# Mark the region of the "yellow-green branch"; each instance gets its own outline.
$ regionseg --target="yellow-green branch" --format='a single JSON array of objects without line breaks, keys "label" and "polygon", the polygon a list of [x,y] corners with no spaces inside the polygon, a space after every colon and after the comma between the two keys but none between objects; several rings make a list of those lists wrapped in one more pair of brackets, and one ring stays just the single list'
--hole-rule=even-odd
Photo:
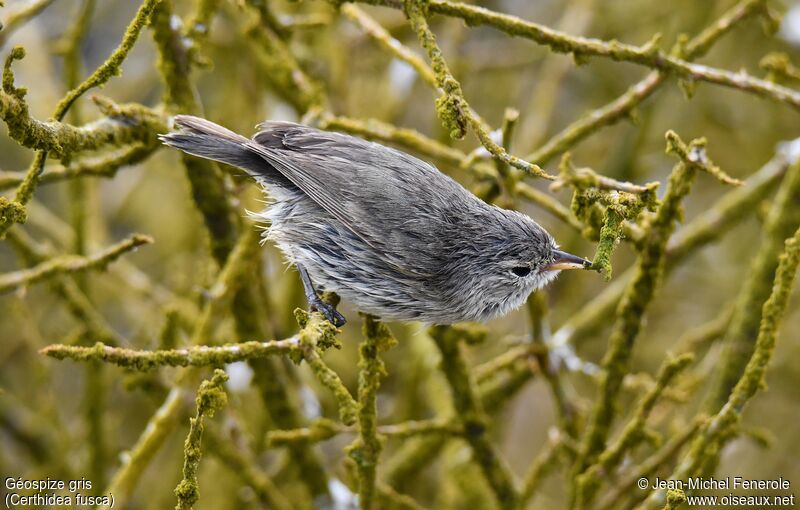
[{"label": "yellow-green branch", "polygon": [[86,257],[70,255],[66,255],[52,258],[32,268],[17,271],[10,273],[0,274],[0,294],[6,292],[35,283],[58,274],[79,272],[96,269],[103,270],[111,263],[125,253],[134,250],[141,245],[153,243],[153,238],[139,234],[135,234],[129,238],[109,247],[94,255]]},{"label": "yellow-green branch", "polygon": [[82,362],[89,361],[101,361],[137,371],[146,371],[162,366],[180,366],[211,367],[241,361],[276,355],[292,355],[300,352],[300,342],[296,336],[285,339],[265,342],[253,341],[213,346],[196,346],[179,349],[146,351],[112,347],[99,342],[92,347],[75,346],[60,344],[53,344],[40,350],[41,354],[60,360],[69,359]]},{"label": "yellow-green branch", "polygon": [[227,403],[227,396],[223,388],[223,383],[229,379],[223,370],[217,369],[211,379],[202,382],[196,396],[196,415],[190,419],[190,430],[184,444],[184,450],[183,477],[175,489],[175,493],[178,499],[175,510],[191,510],[199,498],[199,487],[197,475],[201,458],[201,443],[204,427],[204,420],[206,416],[211,417]]}]

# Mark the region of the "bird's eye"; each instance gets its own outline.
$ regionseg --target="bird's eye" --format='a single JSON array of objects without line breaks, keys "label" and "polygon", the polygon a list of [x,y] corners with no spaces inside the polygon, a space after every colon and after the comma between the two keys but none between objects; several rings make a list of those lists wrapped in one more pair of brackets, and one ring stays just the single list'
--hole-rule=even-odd
[{"label": "bird's eye", "polygon": [[519,277],[524,277],[530,274],[531,270],[531,268],[527,266],[520,266],[516,267],[512,267],[511,272],[515,275]]}]

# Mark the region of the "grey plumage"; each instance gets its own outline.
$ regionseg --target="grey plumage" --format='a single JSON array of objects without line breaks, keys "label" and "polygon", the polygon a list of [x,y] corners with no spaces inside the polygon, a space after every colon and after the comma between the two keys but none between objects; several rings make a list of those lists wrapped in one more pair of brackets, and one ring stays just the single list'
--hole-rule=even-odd
[{"label": "grey plumage", "polygon": [[396,150],[350,136],[286,122],[267,122],[258,126],[258,132],[251,140],[201,118],[177,115],[175,123],[179,130],[161,137],[165,143],[188,153],[239,167],[258,180],[271,201],[264,211],[253,216],[269,224],[264,236],[276,243],[290,261],[306,269],[313,283],[338,294],[365,312],[387,319],[446,324],[470,320],[489,320],[520,306],[531,292],[555,278],[559,261],[585,266],[586,262],[558,251],[552,237],[528,216],[486,204],[451,179],[423,161]]}]

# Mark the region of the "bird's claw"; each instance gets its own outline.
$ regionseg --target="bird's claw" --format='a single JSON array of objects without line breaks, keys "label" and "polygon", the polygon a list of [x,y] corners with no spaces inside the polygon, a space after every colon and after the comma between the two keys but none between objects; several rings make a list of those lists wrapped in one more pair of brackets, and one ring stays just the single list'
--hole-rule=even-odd
[{"label": "bird's claw", "polygon": [[346,324],[346,320],[344,316],[336,310],[335,306],[324,302],[320,299],[316,299],[314,302],[310,303],[310,308],[319,312],[326,318],[326,320],[338,328]]}]

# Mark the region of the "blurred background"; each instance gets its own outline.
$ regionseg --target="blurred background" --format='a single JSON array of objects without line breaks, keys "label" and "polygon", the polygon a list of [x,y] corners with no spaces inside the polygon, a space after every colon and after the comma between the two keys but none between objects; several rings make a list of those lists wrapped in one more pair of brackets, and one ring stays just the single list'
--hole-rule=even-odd
[{"label": "blurred background", "polygon": [[[103,395],[87,396],[87,366],[45,358],[36,352],[47,344],[75,342],[81,326],[48,282],[0,297],[0,473],[5,476],[92,478],[104,488],[117,468],[120,454],[132,446],[163,398],[154,380],[168,385],[178,370],[164,369],[144,378],[112,366],[98,371]],[[76,214],[85,214],[85,245],[90,254],[137,231],[156,240],[104,271],[88,273],[80,279],[93,306],[132,348],[157,349],[172,295],[197,305],[204,301],[218,269],[208,250],[207,232],[193,202],[185,170],[176,151],[161,149],[140,164],[121,168],[113,178],[85,179],[83,207],[76,208],[70,181],[38,187],[26,225],[14,226],[59,253],[74,253]],[[582,62],[488,27],[469,27],[459,20],[436,16],[430,23],[470,105],[497,129],[507,107],[520,111],[511,146],[514,154],[527,155],[580,116],[613,100],[650,71],[644,67],[595,57]],[[787,106],[732,89],[700,83],[688,99],[672,77],[629,118],[602,129],[570,149],[574,163],[622,180],[664,182],[676,160],[665,154],[664,133],[671,128],[685,140],[706,136],[710,158],[730,175],[745,180],[775,156],[778,144],[800,136],[797,113]],[[473,135],[457,142],[448,138],[433,109],[435,93],[408,65],[389,54],[352,21],[324,1],[268,2],[289,49],[309,77],[324,90],[329,113],[357,119],[375,119],[415,130],[466,153],[479,146]],[[764,201],[727,234],[688,258],[662,282],[634,351],[632,372],[653,374],[682,334],[719,316],[734,299],[754,257],[769,201]],[[209,65],[193,70],[192,79],[205,117],[248,136],[265,119],[300,121],[307,112],[268,76],[254,38],[245,35],[254,19],[250,3],[222,0],[214,14],[200,55]],[[783,477],[800,486],[800,421],[797,386],[800,376],[800,310],[793,300],[767,378],[769,389],[757,396],[745,413],[745,435],[725,447],[717,474],[765,479]],[[731,0],[542,0],[484,0],[474,3],[572,33],[642,45],[658,32],[668,50],[682,33],[696,35],[735,3]],[[82,1],[57,0],[3,41],[0,53],[5,57],[14,45],[25,46],[28,57],[14,64],[17,85],[27,87],[31,115],[46,120],[66,90],[60,44],[82,7]],[[430,418],[440,410],[442,378],[434,375],[437,355],[420,324],[390,324],[400,344],[386,355],[387,373],[378,398],[380,424]],[[515,473],[521,476],[545,445],[556,418],[551,392],[544,378],[532,377],[517,386],[492,413],[491,436]],[[759,60],[776,50],[800,63],[800,2],[769,2],[784,17],[779,32],[770,36],[758,16],[742,21],[699,62],[764,77]],[[465,482],[474,478],[465,444],[453,440],[432,460],[394,487],[431,508],[491,508],[485,492]],[[254,372],[247,364],[229,367],[230,412],[238,416],[260,467],[273,476],[278,487],[290,486],[285,450],[265,448],[264,432],[276,427],[251,381]],[[134,102],[157,108],[164,92],[151,32],[145,30],[116,78],[96,92],[119,103]],[[174,504],[173,489],[181,477],[182,447],[189,420],[184,418],[147,469],[128,503],[128,508],[165,508]],[[292,309],[305,306],[296,273],[268,243],[261,252],[269,305],[264,317],[276,339],[296,331]],[[103,62],[118,43],[139,2],[97,2],[80,51],[82,78]],[[556,331],[610,284],[594,273],[568,272],[546,289],[547,330]],[[229,466],[210,453],[201,463],[199,508],[258,508],[262,506]],[[337,417],[335,401],[306,368],[279,364],[292,399],[306,418]],[[531,328],[525,308],[488,324],[489,339],[468,349],[469,362],[476,366],[528,340]],[[361,337],[357,312],[345,302],[339,307],[350,321],[342,333],[343,348],[324,357],[353,392],[357,384],[357,346]],[[659,405],[651,420],[652,427],[668,434],[690,422],[704,394],[702,381],[684,394],[688,402]],[[565,250],[592,258],[596,244],[532,203],[520,207],[553,234]],[[400,10],[360,5],[406,47],[424,55]],[[685,220],[690,221],[730,189],[701,174],[685,204]],[[342,450],[353,438],[346,435],[318,444],[319,453],[348,500]],[[25,172],[34,154],[11,140],[0,125],[0,172]],[[594,365],[602,358],[613,316],[574,343],[577,356]],[[551,508],[564,506],[567,469],[546,478],[528,507]],[[596,397],[594,377],[578,371],[563,375],[566,390],[583,412]],[[230,190],[239,214],[262,207],[260,192],[243,179],[232,178]],[[419,155],[472,189],[479,184],[474,175],[452,163]],[[7,242],[0,242],[0,272],[15,271],[25,264]],[[623,242],[612,258],[616,277],[636,260],[631,246]],[[91,409],[99,415],[104,444],[99,465],[90,424]],[[546,181],[530,179],[526,182],[569,206],[570,191],[550,192]],[[215,341],[228,341],[235,336],[229,315],[217,324]],[[712,372],[721,350],[713,345],[697,374]],[[175,1],[175,15],[186,19],[196,8],[194,1]],[[83,122],[101,116],[87,99],[80,100]],[[381,459],[391,459],[403,442],[387,441]],[[7,0],[0,21],[28,2]],[[635,402],[635,390],[625,395],[621,412],[627,416]],[[537,163],[556,174],[559,156]],[[628,463],[653,451],[646,444]]]}]

